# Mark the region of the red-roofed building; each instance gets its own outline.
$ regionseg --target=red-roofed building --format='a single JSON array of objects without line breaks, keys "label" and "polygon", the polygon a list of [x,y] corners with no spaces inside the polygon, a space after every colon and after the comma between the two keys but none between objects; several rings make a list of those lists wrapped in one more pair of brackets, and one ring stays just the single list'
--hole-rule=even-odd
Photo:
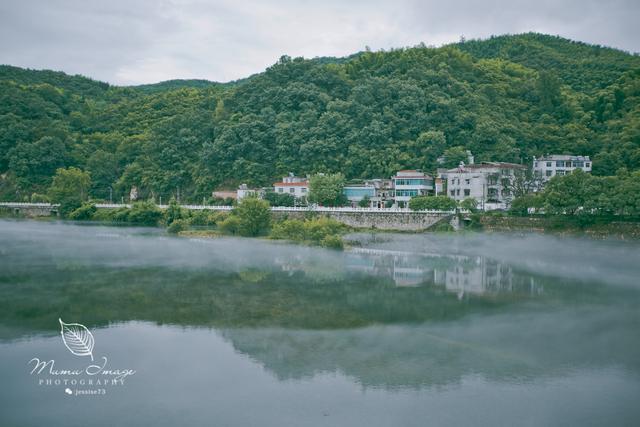
[{"label": "red-roofed building", "polygon": [[291,195],[297,198],[307,197],[309,188],[308,179],[309,178],[297,177],[290,173],[288,176],[284,177],[281,182],[277,182],[273,184],[274,192],[279,193],[286,193]]}]

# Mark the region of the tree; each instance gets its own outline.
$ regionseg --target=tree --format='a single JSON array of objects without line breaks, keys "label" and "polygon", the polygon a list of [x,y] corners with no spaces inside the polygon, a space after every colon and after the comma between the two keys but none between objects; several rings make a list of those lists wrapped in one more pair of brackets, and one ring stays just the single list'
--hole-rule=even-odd
[{"label": "tree", "polygon": [[127,221],[135,224],[151,226],[157,226],[162,218],[163,214],[154,202],[150,201],[144,201],[142,202],[136,202],[128,213]]},{"label": "tree", "polygon": [[362,208],[366,208],[371,206],[370,198],[368,195],[366,195],[358,202],[358,206]]},{"label": "tree", "polygon": [[458,166],[462,162],[468,162],[468,155],[467,151],[464,147],[460,146],[455,146],[457,147],[452,147],[445,150],[443,155],[445,161],[444,166],[448,168],[454,168]]},{"label": "tree", "polygon": [[48,184],[51,177],[57,169],[62,167],[67,164],[67,160],[68,154],[64,142],[59,138],[51,136],[45,136],[32,143],[22,142],[9,151],[8,155],[9,161],[9,167],[15,174],[18,179],[21,186],[29,188],[42,188],[41,186]]},{"label": "tree", "polygon": [[90,174],[74,167],[65,169],[61,168],[57,169],[48,193],[51,200],[55,203],[60,203],[60,214],[65,217],[74,210],[80,207],[87,197],[87,193],[91,184]]},{"label": "tree", "polygon": [[561,103],[561,83],[557,76],[553,73],[548,71],[540,71],[537,82],[537,88],[538,94],[542,108],[547,111],[551,111]]},{"label": "tree", "polygon": [[165,220],[167,225],[171,225],[174,221],[186,218],[188,215],[188,213],[183,211],[181,207],[177,202],[175,198],[171,197],[169,204],[165,213]]},{"label": "tree", "polygon": [[509,212],[514,215],[525,216],[529,214],[529,209],[535,209],[536,211],[542,208],[544,202],[543,197],[539,194],[532,193],[528,194],[525,194],[515,198],[512,202],[509,208]]},{"label": "tree", "polygon": [[543,195],[545,212],[553,214],[565,214],[572,215],[582,211],[584,214],[583,208],[588,198],[592,196],[587,189],[593,176],[584,172],[580,169],[576,169],[573,173],[563,176],[555,176],[546,184]]},{"label": "tree", "polygon": [[310,178],[309,185],[309,196],[308,198],[310,202],[319,204],[323,206],[341,206],[347,203],[347,199],[343,192],[345,181],[344,175],[340,173],[334,174],[317,174]]},{"label": "tree", "polygon": [[542,177],[534,173],[530,167],[525,169],[514,169],[514,177],[509,183],[507,187],[515,198],[524,196],[525,195],[541,189],[543,185]]},{"label": "tree", "polygon": [[268,201],[271,206],[283,206],[290,207],[294,206],[296,201],[294,196],[288,193],[277,193],[273,191],[267,191],[264,196],[264,200]]},{"label": "tree", "polygon": [[111,194],[112,197],[113,185],[117,180],[121,171],[118,168],[116,155],[102,150],[98,150],[90,156],[86,163],[87,170],[91,170],[92,186],[90,192],[93,197],[97,198],[108,199]]},{"label": "tree", "polygon": [[269,203],[267,201],[258,199],[253,197],[245,197],[232,212],[238,219],[238,230],[240,235],[247,236],[256,236],[266,234],[270,228],[271,222],[271,212]]},{"label": "tree", "polygon": [[466,198],[460,202],[460,208],[468,210],[474,213],[477,209],[477,200],[473,198]]}]

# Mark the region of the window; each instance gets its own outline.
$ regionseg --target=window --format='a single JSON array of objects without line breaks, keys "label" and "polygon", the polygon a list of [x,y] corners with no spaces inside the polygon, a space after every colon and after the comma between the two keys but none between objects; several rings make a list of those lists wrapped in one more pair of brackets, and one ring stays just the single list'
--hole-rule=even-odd
[{"label": "window", "polygon": [[397,179],[395,180],[395,184],[401,186],[421,186],[428,185],[427,180],[425,179],[410,179],[404,178],[406,179]]},{"label": "window", "polygon": [[278,190],[279,193],[281,193],[285,190],[281,187],[279,187]]},{"label": "window", "polygon": [[536,167],[537,169],[538,165],[538,162],[536,162],[538,161],[534,162],[534,167]]},{"label": "window", "polygon": [[307,192],[307,188],[303,188],[305,187],[301,188],[301,192],[303,193],[306,193]]},{"label": "window", "polygon": [[559,176],[565,175],[565,171],[563,170],[558,170],[557,173],[557,175],[561,175]]},{"label": "window", "polygon": [[546,162],[546,167],[552,167],[552,162]]},{"label": "window", "polygon": [[592,165],[590,164],[592,163],[588,162],[584,165],[588,168]]},{"label": "window", "polygon": [[465,184],[468,185],[470,184],[470,179],[465,179]]},{"label": "window", "polygon": [[584,161],[575,161],[574,164],[575,167],[580,167],[580,168],[584,167]]},{"label": "window", "polygon": [[570,167],[568,168],[572,167],[572,162],[570,161],[566,161],[565,163],[565,167]]},{"label": "window", "polygon": [[295,188],[291,187],[289,190],[290,193],[295,193]]},{"label": "window", "polygon": [[545,173],[545,174],[547,177],[551,177],[553,173],[554,172],[550,170],[546,170]]},{"label": "window", "polygon": [[455,196],[455,190],[450,190],[450,192],[451,196]]},{"label": "window", "polygon": [[460,189],[457,189],[456,191],[456,195],[459,196],[460,194]]},{"label": "window", "polygon": [[564,161],[556,161],[556,167],[564,167]]},{"label": "window", "polygon": [[464,189],[464,196],[470,196],[470,189]]}]

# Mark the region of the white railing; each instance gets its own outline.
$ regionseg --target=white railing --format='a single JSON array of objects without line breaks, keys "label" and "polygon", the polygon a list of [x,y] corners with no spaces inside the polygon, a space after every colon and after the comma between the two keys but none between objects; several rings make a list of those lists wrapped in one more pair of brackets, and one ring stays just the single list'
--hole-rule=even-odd
[{"label": "white railing", "polygon": [[[343,212],[376,213],[418,213],[444,215],[450,215],[459,212],[463,213],[468,211],[462,209],[445,211],[437,210],[423,210],[415,211],[408,208],[374,208],[352,207],[323,207],[319,206],[297,207],[287,207],[277,206],[270,209],[275,212]],[[18,202],[0,202],[0,206],[20,208],[55,208],[59,206],[58,204]],[[182,208],[193,210],[207,210],[230,211],[234,208],[230,206],[202,205],[181,205]],[[132,204],[97,203],[95,208],[108,209],[131,208]],[[156,205],[161,209],[166,209],[170,205]]]},{"label": "white railing", "polygon": [[126,208],[130,208],[133,206],[130,204],[115,204],[107,203],[101,204],[97,203],[99,204],[95,204],[96,208],[101,208],[116,209],[126,207]]},{"label": "white railing", "polygon": [[60,204],[41,203],[19,202],[0,202],[0,206],[13,207],[29,207],[33,208],[42,207],[48,208],[46,207],[58,207],[59,205]]}]

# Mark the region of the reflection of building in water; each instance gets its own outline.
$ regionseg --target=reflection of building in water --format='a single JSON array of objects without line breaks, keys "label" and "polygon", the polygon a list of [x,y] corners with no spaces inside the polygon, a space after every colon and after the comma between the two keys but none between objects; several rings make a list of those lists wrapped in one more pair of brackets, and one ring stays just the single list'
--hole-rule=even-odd
[{"label": "reflection of building in water", "polygon": [[510,293],[514,292],[532,294],[538,294],[542,292],[542,286],[536,284],[533,278],[515,273],[511,266],[482,256],[443,255],[421,254],[369,249],[357,249],[346,254],[346,264],[348,269],[379,276],[391,277],[397,286],[414,286],[427,285],[442,286],[448,291],[457,293],[460,297],[467,293],[475,294],[498,293]]},{"label": "reflection of building in water", "polygon": [[[371,249],[356,248],[344,253],[344,267],[347,272],[355,272],[373,276],[390,278],[398,287],[438,286],[461,297],[468,293],[478,295],[485,294],[512,293],[535,295],[542,293],[543,288],[532,276],[515,272],[510,265],[482,256],[444,255]],[[309,258],[300,255],[275,260],[281,269],[292,274],[298,270],[313,275],[323,271],[325,276],[328,270],[338,276],[346,272],[334,265],[329,266],[310,261]]]}]

